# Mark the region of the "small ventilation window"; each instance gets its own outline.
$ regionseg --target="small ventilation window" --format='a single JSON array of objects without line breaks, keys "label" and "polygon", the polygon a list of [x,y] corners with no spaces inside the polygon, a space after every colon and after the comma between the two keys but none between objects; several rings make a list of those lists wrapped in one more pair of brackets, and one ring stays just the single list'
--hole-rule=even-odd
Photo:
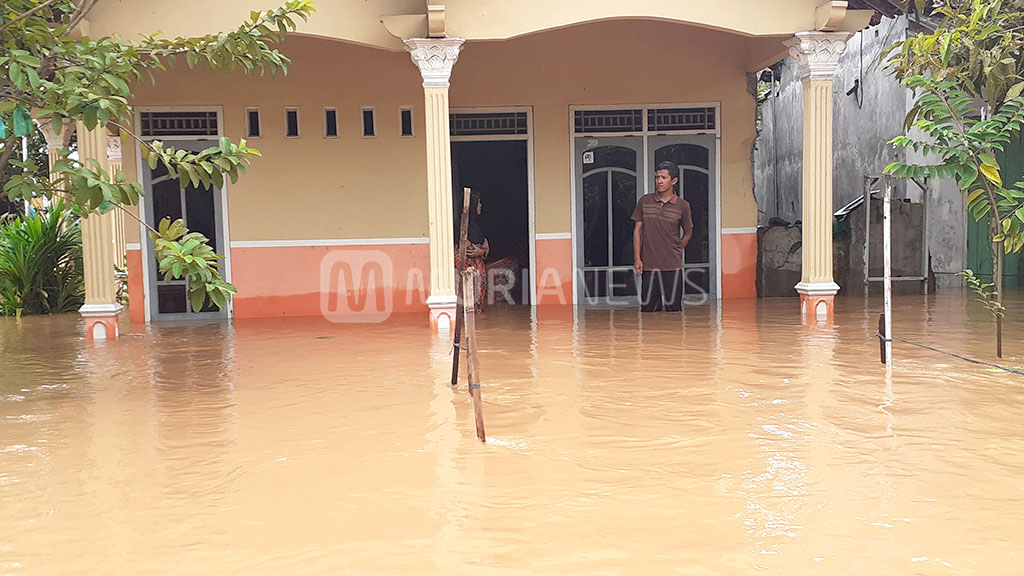
[{"label": "small ventilation window", "polygon": [[413,137],[413,124],[412,109],[409,107],[402,107],[400,111],[401,137]]},{"label": "small ventilation window", "polygon": [[370,107],[364,107],[362,110],[362,136],[365,138],[372,138],[376,136],[375,117],[374,108]]},{"label": "small ventilation window", "polygon": [[287,107],[285,111],[286,137],[289,138],[299,138],[299,112],[297,107]]},{"label": "small ventilation window", "polygon": [[247,138],[260,138],[261,136],[260,112],[258,108],[246,108],[247,132]]},{"label": "small ventilation window", "polygon": [[329,107],[324,109],[325,138],[339,138],[337,115],[337,108]]}]

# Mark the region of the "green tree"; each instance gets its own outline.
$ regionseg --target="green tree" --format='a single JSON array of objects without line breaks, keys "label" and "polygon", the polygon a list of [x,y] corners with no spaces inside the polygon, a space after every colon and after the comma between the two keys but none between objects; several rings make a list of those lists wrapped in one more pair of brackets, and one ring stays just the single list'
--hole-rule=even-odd
[{"label": "green tree", "polygon": [[[1024,182],[1004,183],[995,154],[1020,133],[1024,115],[1024,15],[1015,10],[1021,2],[1007,4],[1000,0],[966,0],[935,9],[944,19],[934,32],[909,38],[891,47],[886,65],[906,85],[919,95],[907,118],[907,126],[919,129],[927,137],[899,136],[891,142],[898,147],[911,148],[937,160],[938,164],[918,165],[896,162],[886,168],[886,172],[898,176],[920,177],[926,174],[936,177],[954,179],[965,194],[968,210],[977,222],[988,217],[994,268],[995,302],[1002,308],[1003,291],[1002,282],[1004,253],[1018,253],[1024,246]],[[995,314],[997,335],[997,355],[1001,356],[1002,314]]]},{"label": "green tree", "polygon": [[[28,138],[28,156],[32,163],[40,166],[40,177],[48,177],[48,153],[46,141],[41,131],[35,130]],[[23,210],[20,202],[11,202],[6,195],[0,193],[0,216],[7,214],[20,214]],[[20,168],[9,163],[0,178],[1,182],[21,172]],[[21,157],[21,151],[15,151],[16,156]],[[16,146],[21,146],[21,142],[16,142]]]},{"label": "green tree", "polygon": [[[290,60],[271,46],[283,40],[299,18],[305,20],[314,10],[311,0],[289,0],[277,10],[251,12],[248,20],[233,30],[208,36],[166,39],[152,34],[132,42],[119,37],[92,38],[78,34],[80,25],[98,0],[4,0],[0,6],[0,165],[3,189],[10,201],[39,195],[62,196],[81,216],[137,204],[143,190],[140,184],[128,180],[122,172],[108,174],[93,159],[76,160],[64,149],[52,170],[62,185],[51,184],[40,162],[18,160],[21,137],[34,132],[33,119],[47,121],[58,133],[66,120],[81,121],[90,129],[112,125],[137,140],[151,169],[162,163],[183,184],[206,187],[222,186],[227,176],[233,183],[259,153],[242,140],[235,144],[224,137],[217,146],[196,153],[142,140],[131,129],[132,87],[145,80],[154,81],[154,72],[165,70],[182,59],[188,67],[230,72],[241,69],[245,74],[287,72]],[[203,235],[189,231],[179,219],[150,229],[161,275],[178,278],[189,276],[189,301],[196,312],[209,300],[222,309],[236,289],[222,278],[218,261],[223,257],[214,253]],[[8,165],[16,169],[9,175]]]}]

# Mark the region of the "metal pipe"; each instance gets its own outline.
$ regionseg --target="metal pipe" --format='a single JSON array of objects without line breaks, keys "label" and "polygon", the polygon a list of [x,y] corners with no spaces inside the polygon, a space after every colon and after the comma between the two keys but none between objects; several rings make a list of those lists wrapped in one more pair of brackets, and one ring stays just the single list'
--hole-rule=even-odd
[{"label": "metal pipe", "polygon": [[863,269],[864,285],[863,294],[866,299],[869,295],[870,276],[869,269],[869,264],[870,220],[870,208],[872,177],[867,175],[864,178],[864,190],[865,224],[863,258]]},{"label": "metal pipe", "polygon": [[891,292],[892,288],[891,279],[891,224],[890,215],[891,211],[892,179],[886,176],[883,201],[883,261],[884,295],[885,337],[885,355],[887,368],[891,368],[892,360],[892,319]]}]

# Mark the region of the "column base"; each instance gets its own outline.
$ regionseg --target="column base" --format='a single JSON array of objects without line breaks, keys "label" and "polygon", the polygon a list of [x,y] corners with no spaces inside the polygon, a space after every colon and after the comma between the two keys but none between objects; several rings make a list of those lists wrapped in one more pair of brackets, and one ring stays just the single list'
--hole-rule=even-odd
[{"label": "column base", "polygon": [[811,282],[801,282],[794,287],[801,296],[801,319],[804,324],[812,324],[820,322],[833,323],[834,319],[834,298],[840,287],[834,282],[815,283]]},{"label": "column base", "polygon": [[457,306],[457,297],[453,295],[451,296],[432,296],[428,297],[426,302],[429,309],[430,324],[432,329],[435,333],[449,333],[454,329]]},{"label": "column base", "polygon": [[119,331],[118,327],[119,315],[123,307],[119,304],[88,304],[80,307],[79,312],[85,320],[86,341],[113,340],[119,338]]}]

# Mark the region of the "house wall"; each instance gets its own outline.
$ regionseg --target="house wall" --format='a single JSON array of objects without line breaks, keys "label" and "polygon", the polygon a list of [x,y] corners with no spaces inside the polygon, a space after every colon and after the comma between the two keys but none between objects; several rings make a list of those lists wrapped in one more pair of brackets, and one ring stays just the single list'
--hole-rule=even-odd
[{"label": "house wall", "polygon": [[[906,19],[884,19],[880,24],[852,36],[840,61],[834,91],[834,153],[833,206],[838,209],[863,194],[865,174],[881,174],[887,165],[896,160],[923,161],[921,157],[892,147],[887,142],[904,131],[903,124],[914,97],[894,78],[877,67],[884,48],[906,36]],[[789,58],[782,63],[778,98],[770,98],[762,105],[762,122],[754,153],[755,191],[759,211],[758,222],[763,226],[774,216],[793,223],[801,218],[802,144],[802,85],[794,62]],[[934,181],[928,205],[928,247],[939,286],[961,284],[955,274],[964,268],[966,260],[966,233],[962,198],[955,184],[949,181]],[[922,200],[918,187],[897,181],[897,197],[906,194],[915,201]],[[859,78],[863,98],[846,94]]]},{"label": "house wall", "polygon": [[[294,309],[316,314],[310,303],[321,273],[311,255],[325,239],[351,247],[373,238],[373,249],[406,254],[410,245],[424,248],[407,264],[429,270],[429,256],[422,243],[428,234],[422,92],[419,74],[407,54],[306,37],[291,37],[280,49],[294,61],[287,77],[250,77],[176,69],[158,77],[156,86],[143,85],[137,90],[136,106],[222,105],[225,133],[235,141],[244,136],[245,107],[259,106],[264,136],[250,142],[263,153],[237,184],[228,187],[228,212],[236,286],[235,316],[267,316]],[[665,22],[630,20],[594,23],[535,34],[503,42],[468,42],[451,76],[451,107],[533,106],[538,288],[539,303],[571,303],[571,208],[570,105],[718,102],[721,106],[722,227],[743,232],[723,243],[723,292],[731,296],[753,296],[754,235],[747,231],[757,223],[750,155],[754,134],[754,100],[746,86],[746,39],[731,34]],[[338,106],[341,138],[323,139],[323,106]],[[284,106],[300,107],[301,139],[284,139]],[[360,106],[376,107],[378,138],[360,138]],[[416,138],[399,138],[399,106],[413,106]],[[135,174],[135,156],[126,149],[123,162],[126,173]],[[288,280],[257,280],[252,270],[274,277],[287,270]],[[283,304],[291,297],[308,303],[293,307]],[[425,306],[415,298],[409,309]],[[135,228],[129,242],[139,242]]]}]

